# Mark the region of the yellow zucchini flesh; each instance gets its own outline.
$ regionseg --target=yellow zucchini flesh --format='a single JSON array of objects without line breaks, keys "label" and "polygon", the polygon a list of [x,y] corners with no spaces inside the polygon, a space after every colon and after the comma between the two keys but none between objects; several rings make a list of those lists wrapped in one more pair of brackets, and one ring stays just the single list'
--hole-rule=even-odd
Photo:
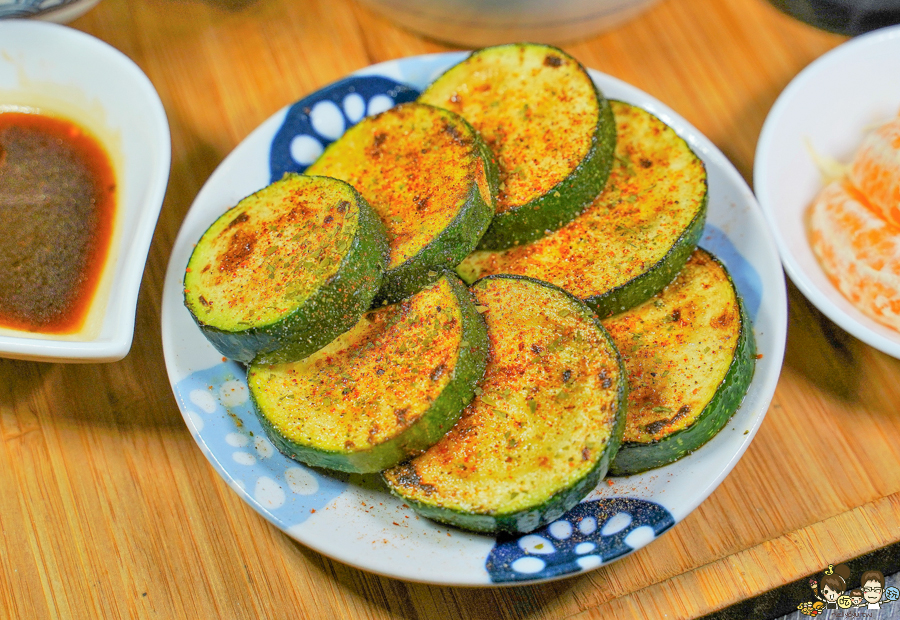
[{"label": "yellow zucchini flesh", "polygon": [[689,454],[711,439],[737,410],[752,380],[756,353],[752,327],[733,283],[723,265],[705,250],[697,249],[674,281],[650,300],[631,310],[603,321],[622,355],[628,375],[629,395],[623,443],[610,472],[619,475],[636,473],[672,462]]},{"label": "yellow zucchini flesh", "polygon": [[335,177],[350,183],[365,197],[384,223],[390,246],[390,256],[383,285],[375,301],[398,301],[434,281],[442,269],[452,269],[475,248],[494,215],[497,172],[492,155],[472,127],[461,117],[449,111],[411,101],[374,116],[365,118],[328,147],[319,159],[308,168],[307,173]]},{"label": "yellow zucchini flesh", "polygon": [[429,450],[407,462],[382,473],[391,490],[424,516],[471,530],[487,532],[527,532],[559,517],[593,489],[604,474],[618,447],[624,420],[625,376],[619,357],[604,329],[589,308],[563,290],[535,280],[507,275],[483,279],[471,287],[487,323],[491,355],[485,375],[473,401],[454,428]]},{"label": "yellow zucchini flesh", "polygon": [[380,285],[387,256],[387,244],[381,222],[358,192],[345,182],[328,178],[291,174],[247,197],[217,219],[200,238],[186,268],[184,280],[185,304],[203,333],[224,356],[247,363],[259,356],[278,361],[301,358],[320,348],[354,324],[369,307]]},{"label": "yellow zucchini flesh", "polygon": [[394,465],[415,452],[428,448],[449,430],[472,397],[476,382],[482,377],[487,359],[486,327],[463,283],[450,273],[404,301],[368,312],[354,327],[309,357],[289,364],[252,364],[248,371],[248,383],[255,410],[270,439],[284,454],[310,465],[351,472],[375,472]]},{"label": "yellow zucchini flesh", "polygon": [[609,174],[616,137],[608,102],[598,90],[584,68],[572,57],[555,47],[535,44],[510,44],[478,50],[437,78],[420,96],[419,101],[448,109],[461,115],[476,128],[497,158],[500,174],[497,213],[479,246],[488,249],[500,249],[534,240],[570,221],[603,189]]},{"label": "yellow zucchini flesh", "polygon": [[475,251],[456,270],[465,281],[472,282],[483,276],[504,273],[524,275],[553,283],[587,302],[603,318],[642,303],[672,280],[687,260],[699,240],[705,221],[707,205],[707,183],[705,166],[682,138],[652,114],[629,104],[611,101],[617,128],[615,162],[606,188],[583,213],[558,231],[531,243],[502,251]]}]

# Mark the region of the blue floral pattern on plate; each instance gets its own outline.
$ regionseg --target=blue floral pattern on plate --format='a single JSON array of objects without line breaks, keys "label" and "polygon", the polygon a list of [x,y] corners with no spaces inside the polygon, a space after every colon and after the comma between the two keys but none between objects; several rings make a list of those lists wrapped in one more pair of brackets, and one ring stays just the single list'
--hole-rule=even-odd
[{"label": "blue floral pattern on plate", "polygon": [[353,76],[334,83],[293,104],[287,111],[284,122],[272,142],[269,158],[271,181],[276,181],[288,172],[302,173],[314,162],[327,146],[336,140],[350,127],[364,118],[384,111],[398,104],[415,100],[419,96],[419,91],[388,78],[377,76],[359,77]]},{"label": "blue floral pattern on plate", "polygon": [[763,288],[760,276],[748,261],[740,254],[731,241],[723,231],[711,224],[707,223],[704,229],[699,245],[710,252],[727,265],[728,271],[741,295],[746,309],[752,321],[756,320],[762,300],[761,296]]},{"label": "blue floral pattern on plate", "polygon": [[590,569],[612,561],[648,543],[674,525],[674,519],[667,509],[656,503],[636,498],[615,497],[581,502],[559,519],[527,535],[499,540],[487,558],[486,567],[493,581],[499,583],[551,578]]},{"label": "blue floral pattern on plate", "polygon": [[[229,361],[192,374],[175,386],[175,397],[203,438],[210,460],[230,486],[267,517],[286,530],[301,524],[345,490],[348,486],[347,475],[313,469],[296,462],[278,452],[266,437],[249,400],[244,367],[234,361]],[[484,563],[492,582],[500,583],[552,578],[591,569],[614,560],[646,544],[675,524],[671,514],[659,504],[637,498],[617,497],[581,502],[555,522],[524,536],[499,538]]]},{"label": "blue floral pattern on plate", "polygon": [[244,367],[234,361],[229,361],[192,374],[176,385],[175,395],[183,412],[192,419],[194,427],[202,435],[210,460],[230,486],[244,496],[268,518],[277,521],[284,529],[300,524],[347,488],[346,477],[336,472],[323,473],[296,462],[281,454],[267,438],[252,408]]}]

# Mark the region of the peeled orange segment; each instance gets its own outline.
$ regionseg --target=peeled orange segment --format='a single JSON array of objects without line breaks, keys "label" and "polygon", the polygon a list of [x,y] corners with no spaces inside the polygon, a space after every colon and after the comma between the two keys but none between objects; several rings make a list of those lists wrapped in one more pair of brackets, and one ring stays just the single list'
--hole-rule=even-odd
[{"label": "peeled orange segment", "polygon": [[886,222],[864,204],[864,200],[854,188],[845,181],[834,181],[825,187],[810,207],[809,230],[811,245],[829,279],[851,303],[871,318],[891,328],[900,330],[900,228]]},{"label": "peeled orange segment", "polygon": [[857,153],[851,166],[850,179],[853,184],[867,199],[872,208],[889,222],[900,227],[900,115],[893,120],[883,125],[868,135]]}]

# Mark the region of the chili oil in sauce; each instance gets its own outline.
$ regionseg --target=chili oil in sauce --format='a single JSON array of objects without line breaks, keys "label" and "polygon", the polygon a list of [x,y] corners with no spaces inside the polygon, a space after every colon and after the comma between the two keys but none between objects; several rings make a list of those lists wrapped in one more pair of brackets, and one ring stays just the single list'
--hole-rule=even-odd
[{"label": "chili oil in sauce", "polygon": [[40,114],[12,112],[0,114],[0,327],[52,334],[76,333],[83,325],[102,274],[113,231],[116,197],[116,182],[109,157],[101,145],[79,126],[67,120]]}]

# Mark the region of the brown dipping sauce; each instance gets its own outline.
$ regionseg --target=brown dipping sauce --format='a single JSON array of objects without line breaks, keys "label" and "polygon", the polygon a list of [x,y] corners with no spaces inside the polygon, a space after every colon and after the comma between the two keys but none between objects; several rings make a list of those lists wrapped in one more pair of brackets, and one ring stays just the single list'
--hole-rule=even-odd
[{"label": "brown dipping sauce", "polygon": [[52,334],[74,333],[81,329],[98,285],[111,240],[115,208],[115,178],[108,155],[94,139],[70,121],[38,114],[0,113],[0,327]]}]

